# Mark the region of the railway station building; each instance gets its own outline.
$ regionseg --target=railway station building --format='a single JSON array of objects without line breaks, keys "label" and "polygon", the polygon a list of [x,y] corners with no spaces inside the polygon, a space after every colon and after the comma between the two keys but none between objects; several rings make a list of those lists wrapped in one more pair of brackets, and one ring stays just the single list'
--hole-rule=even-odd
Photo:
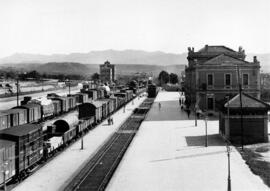
[{"label": "railway station building", "polygon": [[210,46],[206,45],[201,49],[195,52],[194,48],[188,48],[188,64],[185,69],[185,74],[186,78],[184,84],[187,97],[191,102],[202,110],[209,111],[217,111],[222,105],[226,96],[231,98],[237,94],[239,90],[239,81],[242,85],[243,92],[244,92],[260,100],[260,64],[255,55],[253,61],[249,62],[245,60],[245,51],[240,46],[237,52],[225,46]]}]

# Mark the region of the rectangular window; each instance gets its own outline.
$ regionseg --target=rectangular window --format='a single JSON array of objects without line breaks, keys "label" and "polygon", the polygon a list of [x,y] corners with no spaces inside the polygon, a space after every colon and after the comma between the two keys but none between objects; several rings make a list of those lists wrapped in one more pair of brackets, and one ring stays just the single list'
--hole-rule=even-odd
[{"label": "rectangular window", "polygon": [[248,74],[243,74],[243,83],[242,81],[243,85],[244,86],[245,86],[249,85],[248,81],[249,83]]},{"label": "rectangular window", "polygon": [[213,74],[208,74],[207,77],[207,85],[209,86],[213,86]]},{"label": "rectangular window", "polygon": [[225,85],[227,86],[231,86],[231,74],[225,74]]},{"label": "rectangular window", "polygon": [[208,97],[207,100],[207,105],[209,110],[213,110],[214,108],[214,99],[212,97]]}]

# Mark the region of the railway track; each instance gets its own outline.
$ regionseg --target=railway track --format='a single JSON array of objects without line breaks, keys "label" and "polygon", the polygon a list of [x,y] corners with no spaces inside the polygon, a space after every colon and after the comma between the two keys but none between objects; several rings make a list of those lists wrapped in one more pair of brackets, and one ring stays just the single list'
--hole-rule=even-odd
[{"label": "railway track", "polygon": [[[135,113],[128,118],[120,127],[117,132],[112,135],[109,139],[99,150],[87,163],[86,165],[77,175],[66,187],[64,190],[67,191],[75,190],[82,191],[86,190],[89,191],[93,190],[98,191],[105,190],[105,189],[122,158],[124,154],[136,133],[150,108],[154,100],[155,99],[146,99],[140,106],[145,108],[143,113]],[[145,107],[149,107],[147,111]]]}]

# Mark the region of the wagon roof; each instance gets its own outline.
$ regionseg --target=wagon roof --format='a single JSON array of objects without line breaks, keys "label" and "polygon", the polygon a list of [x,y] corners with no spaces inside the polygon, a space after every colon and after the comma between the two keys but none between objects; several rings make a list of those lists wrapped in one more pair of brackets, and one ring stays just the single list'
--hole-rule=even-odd
[{"label": "wagon roof", "polygon": [[22,112],[24,110],[26,110],[26,108],[21,108],[21,106],[17,106],[19,107],[15,107],[11,109],[5,111],[5,113],[9,114],[13,113]]},{"label": "wagon roof", "polygon": [[34,103],[30,103],[23,105],[18,107],[18,108],[22,107],[23,108],[29,108],[40,107],[40,104]]},{"label": "wagon roof", "polygon": [[37,130],[42,128],[41,127],[41,126],[37,124],[26,124],[22,125],[16,126],[1,130],[0,134],[7,134],[17,136],[22,136]]}]

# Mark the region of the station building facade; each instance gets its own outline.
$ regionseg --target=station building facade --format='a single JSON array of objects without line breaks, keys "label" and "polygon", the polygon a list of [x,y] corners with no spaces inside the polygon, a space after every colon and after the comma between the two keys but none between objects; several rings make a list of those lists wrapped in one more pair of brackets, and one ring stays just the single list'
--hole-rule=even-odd
[{"label": "station building facade", "polygon": [[115,65],[109,63],[111,62],[107,61],[102,65],[100,65],[100,78],[101,82],[105,83],[109,83],[109,84],[115,81]]},{"label": "station building facade", "polygon": [[196,52],[193,48],[188,47],[188,65],[185,69],[185,90],[188,98],[193,105],[203,110],[212,111],[218,110],[219,106],[223,104],[226,96],[234,97],[239,91],[239,82],[241,83],[243,92],[244,92],[260,100],[260,64],[256,57],[253,58],[253,62],[249,62],[245,60],[245,52],[240,46],[237,52],[225,46],[212,46],[204,45],[206,46]]}]

